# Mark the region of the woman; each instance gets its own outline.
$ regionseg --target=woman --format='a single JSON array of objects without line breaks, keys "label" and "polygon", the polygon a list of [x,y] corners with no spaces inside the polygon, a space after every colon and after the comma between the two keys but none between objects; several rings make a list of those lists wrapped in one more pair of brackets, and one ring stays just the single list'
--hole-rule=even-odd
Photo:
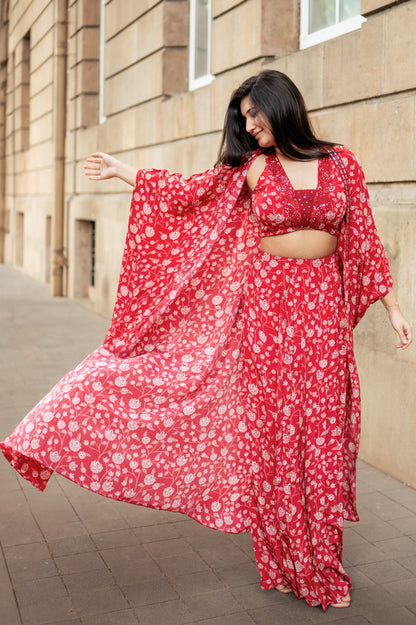
[{"label": "woman", "polygon": [[351,583],[341,564],[343,517],[357,520],[355,508],[355,466],[359,429],[359,389],[352,349],[352,329],[372,301],[381,298],[399,338],[397,348],[404,349],[411,343],[411,329],[398,307],[386,259],[373,222],[361,170],[349,150],[316,139],[310,127],[302,97],[289,78],[279,72],[266,71],[245,81],[233,94],[227,113],[218,165],[188,179],[160,170],[136,170],[101,152],[87,159],[86,174],[92,181],[118,177],[135,187],[116,305],[106,341],[54,387],[1,446],[9,462],[37,487],[43,490],[53,470],[102,495],[152,507],[183,512],[207,526],[230,532],[251,531],[263,588],[273,588],[305,598],[310,605],[348,607]]}]

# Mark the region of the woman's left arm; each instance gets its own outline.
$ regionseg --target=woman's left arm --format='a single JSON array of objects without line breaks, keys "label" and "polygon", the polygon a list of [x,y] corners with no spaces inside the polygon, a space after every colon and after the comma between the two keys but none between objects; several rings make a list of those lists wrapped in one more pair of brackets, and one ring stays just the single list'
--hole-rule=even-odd
[{"label": "woman's left arm", "polygon": [[405,319],[400,310],[396,295],[393,289],[391,289],[388,294],[381,298],[381,300],[386,309],[391,324],[393,328],[398,334],[400,341],[395,347],[399,349],[406,349],[412,341],[412,329],[408,321]]}]

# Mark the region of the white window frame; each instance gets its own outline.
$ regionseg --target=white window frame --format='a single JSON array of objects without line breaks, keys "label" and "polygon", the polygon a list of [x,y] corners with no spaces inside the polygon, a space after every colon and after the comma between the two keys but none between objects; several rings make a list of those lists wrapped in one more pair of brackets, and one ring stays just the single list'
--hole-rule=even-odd
[{"label": "white window frame", "polygon": [[100,0],[100,21],[99,26],[100,30],[99,35],[99,95],[98,99],[99,109],[99,123],[102,124],[107,120],[104,111],[104,101],[105,79],[105,8],[106,0]]},{"label": "white window frame", "polygon": [[336,4],[336,22],[335,24],[312,33],[308,33],[309,25],[309,0],[301,0],[301,12],[300,35],[300,49],[304,49],[315,45],[339,36],[353,31],[359,29],[364,22],[366,22],[366,18],[360,15],[354,16],[346,20],[339,21],[339,4],[338,0]]},{"label": "white window frame", "polygon": [[[196,60],[195,56],[196,32],[196,4],[197,0],[190,0],[189,23],[189,89],[194,90],[209,84],[214,80],[214,76],[209,72],[201,77],[195,78],[195,70]],[[208,0],[208,48],[207,53],[209,61],[211,58],[211,36],[212,14],[212,0]]]}]

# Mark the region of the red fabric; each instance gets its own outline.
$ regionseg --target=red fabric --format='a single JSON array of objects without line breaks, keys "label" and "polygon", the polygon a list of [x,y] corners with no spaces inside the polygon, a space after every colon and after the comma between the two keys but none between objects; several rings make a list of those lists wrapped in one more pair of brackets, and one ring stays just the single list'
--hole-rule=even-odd
[{"label": "red fabric", "polygon": [[330,158],[323,158],[318,161],[318,183],[316,189],[298,190],[294,189],[279,160],[274,154],[266,154],[266,166],[260,177],[252,194],[252,207],[259,224],[259,236],[269,236],[288,233],[301,229],[312,229],[325,231],[334,236],[339,236],[346,207],[345,203],[344,184],[342,178],[334,177],[334,161]]},{"label": "red fabric", "polygon": [[290,586],[298,597],[304,597],[311,606],[321,604],[325,610],[329,602],[337,602],[348,593],[351,583],[342,565],[343,495],[343,445],[346,411],[347,377],[347,342],[338,254],[321,259],[303,260],[279,258],[259,251],[244,292],[245,348],[244,360],[248,390],[247,413],[252,444],[252,476],[253,498],[251,531],[263,589],[273,588],[280,584]]},{"label": "red fabric", "polygon": [[[249,392],[251,382],[247,378],[247,317],[242,303],[253,284],[253,264],[258,254],[259,224],[251,210],[251,197],[244,184],[249,162],[237,169],[225,166],[188,178],[158,170],[139,171],[133,198],[117,299],[111,326],[104,343],[53,388],[0,446],[13,467],[42,490],[54,470],[87,488],[112,498],[152,507],[184,512],[207,526],[231,532],[254,530],[254,499],[261,497],[258,484],[252,481],[252,467],[262,449],[252,444],[254,430],[247,416],[247,400],[255,412],[265,405]],[[347,350],[332,372],[345,371],[346,405],[341,438],[334,444],[342,449],[342,461],[337,453],[338,470],[344,474],[342,489],[335,492],[339,514],[355,520],[355,468],[359,431],[359,388],[352,350],[352,328],[372,301],[387,293],[392,286],[387,261],[374,226],[361,170],[351,152],[339,148],[339,153],[350,178],[351,206],[338,239],[343,291],[343,317],[339,323]],[[338,188],[336,201],[346,204],[343,177],[335,162],[328,159],[328,184]],[[267,328],[267,344],[275,344],[279,320]],[[287,296],[298,302],[309,293],[295,290]],[[310,384],[316,383],[317,375],[311,375]],[[290,369],[285,371],[285,378],[290,379]],[[300,583],[297,592],[305,596]],[[335,592],[329,586],[325,596]],[[311,593],[308,601],[317,601]]]}]

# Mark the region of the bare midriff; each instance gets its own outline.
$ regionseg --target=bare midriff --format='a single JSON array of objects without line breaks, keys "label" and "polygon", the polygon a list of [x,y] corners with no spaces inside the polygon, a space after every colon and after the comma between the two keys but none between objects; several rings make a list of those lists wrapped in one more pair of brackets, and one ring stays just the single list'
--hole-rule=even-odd
[{"label": "bare midriff", "polygon": [[309,259],[320,258],[328,256],[335,252],[337,247],[337,237],[326,232],[308,229],[302,229],[294,232],[272,236],[268,236],[261,238],[259,247],[263,251],[269,254],[281,257]]}]

